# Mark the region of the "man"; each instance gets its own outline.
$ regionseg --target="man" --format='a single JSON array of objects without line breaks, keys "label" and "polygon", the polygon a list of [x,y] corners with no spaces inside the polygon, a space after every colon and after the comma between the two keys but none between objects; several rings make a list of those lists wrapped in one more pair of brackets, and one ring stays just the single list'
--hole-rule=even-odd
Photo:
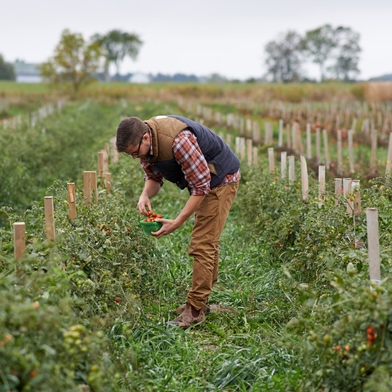
[{"label": "man", "polygon": [[174,311],[181,314],[169,323],[184,328],[205,321],[205,313],[209,311],[207,304],[209,295],[218,277],[219,247],[220,238],[228,214],[236,194],[240,178],[240,161],[219,136],[206,127],[185,117],[171,115],[153,117],[145,122],[136,117],[125,118],[118,126],[116,144],[118,151],[139,159],[145,174],[145,184],[137,205],[140,213],[147,216],[148,211],[152,211],[151,198],[157,194],[165,179],[174,183],[181,189],[187,188],[190,195],[185,205],[175,219],[155,219],[163,224],[160,230],[151,234],[157,238],[170,234],[181,226],[194,213],[194,223],[188,255],[193,256],[192,285],[186,303]]}]

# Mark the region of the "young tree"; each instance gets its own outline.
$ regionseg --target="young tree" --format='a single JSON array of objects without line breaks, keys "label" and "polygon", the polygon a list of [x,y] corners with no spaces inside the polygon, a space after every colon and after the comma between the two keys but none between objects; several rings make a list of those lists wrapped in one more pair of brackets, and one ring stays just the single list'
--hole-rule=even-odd
[{"label": "young tree", "polygon": [[100,67],[100,60],[102,56],[102,52],[101,48],[97,42],[87,43],[81,34],[77,33],[72,33],[67,29],[62,32],[60,41],[56,47],[52,58],[45,62],[40,67],[40,71],[43,79],[54,85],[65,83],[71,83],[74,94],[79,91],[81,87],[89,83],[94,80],[94,75]]},{"label": "young tree", "polygon": [[302,41],[302,48],[305,55],[309,55],[313,62],[319,65],[320,69],[320,76],[322,82],[325,78],[325,67],[327,60],[332,56],[332,51],[336,48],[337,44],[335,31],[330,24],[326,24],[316,29],[306,32],[304,39]]},{"label": "young tree", "polygon": [[15,80],[16,78],[15,74],[14,67],[11,63],[6,62],[1,54],[0,55],[0,80]]},{"label": "young tree", "polygon": [[300,35],[293,31],[289,31],[286,33],[280,35],[276,41],[271,41],[265,46],[265,50],[267,57],[265,61],[267,68],[267,75],[271,76],[273,82],[290,82],[299,80],[301,77],[301,61],[300,57],[301,53],[300,49],[301,39]]},{"label": "young tree", "polygon": [[336,78],[346,81],[352,80],[360,72],[358,67],[359,59],[359,54],[361,50],[359,43],[360,35],[349,28],[340,26],[335,31],[337,46],[336,44],[335,63],[328,69],[334,74]]},{"label": "young tree", "polygon": [[125,32],[118,30],[112,30],[104,35],[96,34],[91,38],[100,44],[104,50],[105,60],[105,80],[109,80],[109,67],[112,62],[115,66],[117,75],[120,75],[120,66],[125,57],[130,57],[133,61],[137,58],[140,48],[143,43],[138,35]]}]

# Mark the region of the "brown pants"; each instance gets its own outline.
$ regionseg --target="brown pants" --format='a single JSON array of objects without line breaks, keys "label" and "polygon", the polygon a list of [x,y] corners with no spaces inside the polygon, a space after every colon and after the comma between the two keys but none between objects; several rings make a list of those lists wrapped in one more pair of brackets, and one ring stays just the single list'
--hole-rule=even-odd
[{"label": "brown pants", "polygon": [[230,209],[235,197],[239,183],[238,182],[213,188],[205,198],[195,213],[195,220],[189,250],[189,255],[194,257],[193,264],[192,287],[188,294],[188,302],[197,310],[204,308],[212,289],[218,278],[218,268],[220,249],[220,237],[222,232]]}]

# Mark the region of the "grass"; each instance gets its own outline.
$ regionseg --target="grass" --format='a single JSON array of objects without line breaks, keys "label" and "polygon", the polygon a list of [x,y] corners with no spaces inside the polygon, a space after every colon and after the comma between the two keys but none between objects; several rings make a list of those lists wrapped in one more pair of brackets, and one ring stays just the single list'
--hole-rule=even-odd
[{"label": "grass", "polygon": [[[242,227],[239,201],[241,197],[240,193],[227,222],[222,236],[221,247],[220,278],[210,297],[210,303],[219,305],[217,310],[208,315],[204,325],[192,327],[185,331],[165,325],[167,321],[176,316],[169,311],[185,301],[191,280],[192,263],[186,253],[192,225],[191,220],[174,233],[159,240],[151,239],[154,243],[156,264],[163,264],[166,272],[155,281],[154,292],[142,300],[142,322],[132,326],[122,323],[121,330],[127,329],[126,338],[138,358],[137,362],[142,366],[146,384],[155,390],[179,391],[254,390],[287,390],[290,383],[295,384],[298,374],[295,368],[295,355],[280,343],[284,326],[292,316],[283,309],[291,307],[290,300],[282,292],[278,283],[285,280],[280,265],[273,262],[247,234],[246,227]],[[170,184],[166,184],[163,190],[153,200],[154,211],[162,211],[172,217],[176,215],[188,196]],[[129,170],[137,170],[131,161]],[[240,187],[239,193],[246,192],[246,187]],[[125,345],[123,341],[118,347],[121,351]]]}]

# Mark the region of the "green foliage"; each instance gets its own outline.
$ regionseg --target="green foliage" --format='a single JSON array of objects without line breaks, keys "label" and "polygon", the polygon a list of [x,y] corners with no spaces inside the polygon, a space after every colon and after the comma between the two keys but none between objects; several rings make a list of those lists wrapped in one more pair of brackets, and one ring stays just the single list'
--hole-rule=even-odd
[{"label": "green foliage", "polygon": [[[173,104],[148,103],[100,105],[94,102],[71,105],[40,123],[37,129],[59,130],[49,145],[32,141],[33,148],[56,152],[58,179],[45,187],[45,195],[54,195],[56,241],[45,240],[43,201],[40,197],[25,210],[2,209],[6,224],[0,233],[0,391],[32,390],[151,391],[251,391],[332,390],[385,391],[391,388],[391,283],[387,278],[377,286],[368,282],[366,221],[364,210],[368,207],[378,207],[379,219],[382,277],[391,274],[391,239],[392,187],[390,178],[378,178],[369,182],[369,188],[362,190],[362,213],[354,218],[348,211],[342,198],[336,206],[329,179],[323,200],[318,200],[317,183],[310,171],[308,197],[303,203],[300,180],[290,182],[268,172],[266,159],[262,158],[258,167],[242,166],[242,179],[237,196],[222,236],[219,280],[210,297],[211,313],[204,324],[184,331],[165,324],[176,316],[169,311],[184,302],[191,281],[192,264],[187,255],[192,219],[173,234],[158,240],[143,234],[138,222],[140,217],[135,207],[143,184],[143,176],[138,161],[121,155],[117,164],[111,164],[112,192],[107,195],[100,179],[97,204],[84,205],[79,171],[91,169],[96,153],[112,135],[121,115],[135,114],[142,118],[178,110]],[[155,211],[176,217],[189,195],[166,182],[152,203]],[[22,260],[14,261],[12,222],[26,222],[27,253]],[[71,179],[76,183],[77,219],[69,220],[66,183]],[[17,138],[25,156],[34,153],[19,134]],[[369,339],[367,327],[374,327],[374,338]],[[17,199],[18,193],[12,192],[10,202]],[[39,138],[39,133],[32,129],[32,136]],[[69,175],[62,178],[63,169]]]},{"label": "green foliage", "polygon": [[[57,390],[72,391],[79,385],[88,385],[97,390],[110,391],[116,382],[116,368],[108,354],[109,345],[104,333],[96,329],[86,318],[81,325],[80,320],[72,310],[72,301],[67,292],[68,280],[65,272],[57,267],[55,263],[48,261],[47,270],[37,269],[40,261],[32,257],[22,263],[10,262],[0,275],[0,293],[2,299],[0,305],[0,391],[34,391]],[[11,273],[12,269],[17,269],[17,273]],[[109,373],[113,377],[113,381],[108,377]]]},{"label": "green foliage", "polygon": [[322,389],[334,390],[387,391],[392,387],[392,324],[391,299],[389,293],[392,287],[390,280],[385,280],[381,285],[375,284],[370,285],[362,279],[336,276],[331,284],[334,288],[330,295],[324,296],[315,302],[307,300],[308,304],[312,303],[312,310],[311,315],[301,320],[297,326],[299,333],[305,325],[305,341],[303,342],[304,376],[300,389],[304,391],[314,391]]},{"label": "green foliage", "polygon": [[105,63],[105,68],[106,80],[108,77],[109,67],[112,62],[116,67],[117,75],[120,75],[120,66],[125,57],[129,57],[134,60],[137,58],[141,46],[143,42],[137,34],[128,33],[117,29],[109,31],[106,35],[95,34],[92,39],[98,43],[103,49],[106,60]]},{"label": "green foliage", "polygon": [[16,78],[14,69],[13,64],[9,63],[5,61],[3,56],[0,53],[0,80],[15,80]]},{"label": "green foliage", "polygon": [[44,80],[55,86],[63,84],[71,84],[73,93],[76,95],[81,88],[94,80],[93,76],[99,68],[100,64],[100,59],[102,55],[100,46],[97,42],[90,43],[86,43],[82,35],[78,33],[72,33],[68,30],[64,30],[62,34],[59,42],[55,49],[53,57],[40,66],[41,75]]},{"label": "green foliage", "polygon": [[35,200],[42,200],[48,187],[56,180],[73,182],[81,178],[84,170],[91,170],[96,168],[97,154],[115,133],[115,123],[122,109],[118,106],[100,106],[92,102],[80,102],[65,106],[62,111],[38,120],[33,127],[28,117],[23,119],[21,126],[11,132],[7,131],[0,132],[0,144],[4,146],[0,159],[0,181],[2,185],[0,189],[0,204],[11,207],[18,212],[30,207]]}]

